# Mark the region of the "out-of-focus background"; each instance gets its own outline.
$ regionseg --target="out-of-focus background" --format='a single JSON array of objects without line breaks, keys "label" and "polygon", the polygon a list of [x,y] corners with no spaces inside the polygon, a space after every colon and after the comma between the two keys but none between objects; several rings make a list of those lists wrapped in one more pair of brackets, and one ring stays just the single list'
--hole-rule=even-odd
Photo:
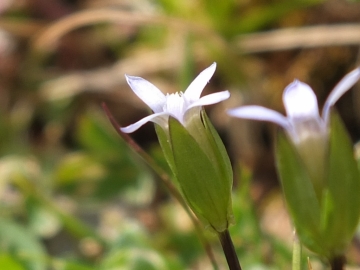
[{"label": "out-of-focus background", "polygon": [[[230,119],[225,113],[226,109],[245,104],[258,104],[283,112],[282,89],[296,78],[311,85],[318,97],[320,107],[335,84],[348,72],[359,65],[360,25],[360,2],[340,0],[253,0],[15,0],[0,0],[0,269],[30,270],[153,269],[213,269],[187,215],[156,175],[121,139],[111,125],[101,107],[104,101],[122,126],[128,125],[147,115],[149,111],[126,84],[124,74],[140,76],[152,82],[165,93],[183,91],[197,74],[212,63],[217,61],[217,71],[203,93],[231,90],[232,97],[225,102],[206,108],[211,119],[221,135],[231,157],[235,173],[233,204],[236,224],[231,227],[231,233],[244,269],[291,269],[292,230],[278,185],[273,156],[273,139],[277,128],[273,124]],[[360,90],[358,85],[338,102],[337,107],[354,141],[360,138]],[[153,125],[149,123],[131,135],[165,170],[169,171],[157,143]],[[228,269],[215,236],[205,230],[205,237],[211,245],[220,269]],[[355,239],[348,253],[349,265],[360,267],[360,241]],[[313,269],[320,269],[321,262],[305,251],[312,261]]]}]

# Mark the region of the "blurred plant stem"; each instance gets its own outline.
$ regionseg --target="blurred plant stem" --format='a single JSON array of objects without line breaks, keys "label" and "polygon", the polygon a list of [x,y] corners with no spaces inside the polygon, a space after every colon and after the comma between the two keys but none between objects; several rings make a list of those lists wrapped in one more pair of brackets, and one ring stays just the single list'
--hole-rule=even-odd
[{"label": "blurred plant stem", "polygon": [[228,229],[218,234],[224,253],[230,270],[240,270],[242,269],[235,250],[229,231],[228,232]]},{"label": "blurred plant stem", "polygon": [[301,270],[301,257],[302,251],[301,244],[297,236],[295,230],[294,232],[293,248],[292,259],[292,270]]},{"label": "blurred plant stem", "polygon": [[169,27],[173,27],[177,31],[185,29],[190,31],[190,30],[198,35],[204,35],[213,43],[222,48],[228,48],[227,44],[224,38],[216,32],[200,24],[194,23],[188,20],[185,20],[168,16],[155,15],[123,11],[111,9],[97,9],[95,10],[87,10],[74,13],[51,24],[47,27],[39,34],[35,36],[31,45],[33,50],[37,52],[48,52],[54,49],[59,39],[68,33],[78,28],[107,22],[137,26],[152,25],[165,25]]},{"label": "blurred plant stem", "polygon": [[331,270],[344,270],[345,268],[346,259],[345,256],[341,255],[340,256],[336,256],[334,257],[330,260]]},{"label": "blurred plant stem", "polygon": [[106,104],[103,102],[102,106],[108,118],[113,126],[117,132],[128,145],[146,162],[159,177],[163,183],[168,189],[169,191],[176,199],[181,205],[188,215],[193,223],[198,236],[205,249],[206,253],[210,260],[214,269],[218,270],[219,268],[217,264],[211,247],[209,243],[205,237],[201,225],[188,206],[180,193],[170,180],[170,176],[155,162],[153,158],[144,151],[130,136],[125,133],[121,132],[120,127],[121,127],[117,122],[109,110]]}]

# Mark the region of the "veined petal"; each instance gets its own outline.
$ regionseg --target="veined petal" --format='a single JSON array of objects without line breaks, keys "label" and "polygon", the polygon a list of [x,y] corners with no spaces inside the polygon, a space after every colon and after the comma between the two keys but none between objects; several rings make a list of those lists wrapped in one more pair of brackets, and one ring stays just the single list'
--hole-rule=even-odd
[{"label": "veined petal", "polygon": [[213,104],[218,103],[229,98],[230,96],[230,92],[228,91],[221,91],[223,92],[219,92],[207,95],[194,102],[187,107],[187,110],[194,107],[201,106],[209,105]]},{"label": "veined petal", "polygon": [[334,105],[338,99],[352,87],[360,78],[360,68],[357,68],[345,76],[335,87],[331,92],[328,97],[324,105],[323,109],[322,116],[325,122],[327,122],[329,113],[330,107]]},{"label": "veined petal", "polygon": [[251,106],[244,106],[233,109],[228,110],[227,113],[231,116],[237,117],[240,118],[256,120],[263,121],[269,121],[279,125],[288,130],[290,129],[289,123],[286,117],[279,113],[273,110],[260,106],[253,105]]},{"label": "veined petal", "polygon": [[145,103],[150,107],[153,112],[158,113],[162,112],[163,110],[163,105],[165,104],[166,100],[165,95],[155,86],[146,80],[140,77],[131,76],[125,75],[127,81],[129,85],[135,94]]},{"label": "veined petal", "polygon": [[122,132],[127,133],[131,133],[135,131],[148,122],[151,121],[160,125],[160,126],[167,127],[167,119],[169,114],[164,112],[162,113],[158,113],[152,114],[148,116],[143,118],[137,122],[126,127],[120,128]]},{"label": "veined petal", "polygon": [[184,94],[187,100],[191,103],[199,99],[202,92],[204,88],[209,81],[213,75],[216,69],[216,63],[214,62],[211,66],[202,71],[192,82],[185,91]]},{"label": "veined petal", "polygon": [[310,86],[297,80],[296,80],[286,87],[283,94],[283,100],[287,115],[290,121],[304,120],[315,119],[320,119],[319,113],[316,95],[313,91]]}]

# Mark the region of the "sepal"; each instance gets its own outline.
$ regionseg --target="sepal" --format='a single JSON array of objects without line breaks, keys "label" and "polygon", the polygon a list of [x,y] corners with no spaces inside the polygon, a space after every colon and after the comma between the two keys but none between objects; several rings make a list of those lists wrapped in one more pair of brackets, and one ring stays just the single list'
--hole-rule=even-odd
[{"label": "sepal", "polygon": [[326,238],[326,244],[331,252],[330,256],[342,255],[345,249],[351,240],[354,234],[359,221],[360,209],[360,198],[359,194],[360,188],[360,178],[353,150],[352,143],[344,126],[339,116],[335,113],[331,113],[330,120],[330,138],[329,161],[327,183],[327,190],[325,198],[325,203],[322,207],[323,233]]},{"label": "sepal", "polygon": [[172,147],[170,141],[168,130],[164,130],[160,125],[155,125],[155,130],[159,141],[160,147],[161,147],[165,158],[173,174],[175,175],[175,168],[174,159],[172,151]]},{"label": "sepal", "polygon": [[175,173],[182,192],[184,196],[191,208],[201,221],[219,233],[227,229],[229,224],[229,219],[232,215],[229,211],[229,202],[231,199],[231,195],[229,191],[228,183],[223,179],[217,168],[218,164],[214,164],[207,154],[195,139],[183,125],[173,117],[169,117],[169,134],[174,160]]},{"label": "sepal", "polygon": [[305,168],[305,166],[300,157],[294,145],[289,137],[281,130],[278,135],[276,149],[276,161],[282,187],[286,203],[297,232],[302,243],[315,252],[321,252],[321,239],[319,234],[320,214],[320,206],[310,177]]}]

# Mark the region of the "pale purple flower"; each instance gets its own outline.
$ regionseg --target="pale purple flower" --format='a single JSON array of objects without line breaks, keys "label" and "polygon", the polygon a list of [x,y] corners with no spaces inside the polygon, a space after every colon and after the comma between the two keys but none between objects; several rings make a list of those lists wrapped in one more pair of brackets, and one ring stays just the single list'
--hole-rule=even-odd
[{"label": "pale purple flower", "polygon": [[269,121],[278,124],[286,130],[294,142],[297,143],[304,140],[310,136],[314,136],[319,137],[326,136],[327,132],[327,126],[329,119],[330,108],[334,105],[336,101],[358,81],[360,77],[360,68],[357,68],[345,76],[334,88],[329,95],[324,105],[321,117],[319,113],[317,98],[315,94],[309,85],[296,80],[286,87],[283,94],[283,101],[286,111],[287,117],[273,110],[260,106],[244,106],[229,110],[228,113],[231,116],[241,118],[256,120]]},{"label": "pale purple flower", "polygon": [[156,123],[166,129],[168,128],[168,117],[171,116],[175,118],[186,127],[187,122],[193,114],[199,113],[201,106],[213,104],[217,103],[229,98],[230,94],[229,91],[224,91],[207,95],[200,98],[200,96],[204,88],[215,72],[216,67],[216,63],[213,63],[212,65],[200,73],[188,87],[184,92],[179,92],[171,94],[164,94],[155,86],[143,78],[125,75],[128,83],[136,95],[149,106],[153,113],[133,124],[120,129],[122,132],[129,133],[133,132],[149,121]]}]

